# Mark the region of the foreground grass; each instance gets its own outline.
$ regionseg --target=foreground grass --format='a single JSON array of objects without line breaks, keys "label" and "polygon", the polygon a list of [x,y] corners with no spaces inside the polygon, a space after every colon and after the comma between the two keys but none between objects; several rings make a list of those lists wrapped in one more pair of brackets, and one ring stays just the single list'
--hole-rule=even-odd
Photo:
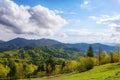
[{"label": "foreground grass", "polygon": [[[75,74],[67,75],[63,77],[59,76],[60,77],[56,77],[48,78],[49,77],[45,78],[46,77],[42,78],[35,78],[30,80],[120,80],[120,63],[114,63],[112,64],[107,64],[99,66],[95,66],[94,69],[92,69],[88,71],[80,73]],[[28,80],[30,79],[25,79]]]}]

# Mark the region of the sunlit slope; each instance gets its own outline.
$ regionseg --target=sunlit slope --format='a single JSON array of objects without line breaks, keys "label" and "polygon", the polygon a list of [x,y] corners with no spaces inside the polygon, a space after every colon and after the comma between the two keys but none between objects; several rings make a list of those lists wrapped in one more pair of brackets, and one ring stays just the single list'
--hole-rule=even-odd
[{"label": "sunlit slope", "polygon": [[67,76],[63,78],[57,80],[120,80],[120,63],[114,63],[112,64],[108,64],[94,67],[94,69],[81,73],[75,74],[68,76]]}]

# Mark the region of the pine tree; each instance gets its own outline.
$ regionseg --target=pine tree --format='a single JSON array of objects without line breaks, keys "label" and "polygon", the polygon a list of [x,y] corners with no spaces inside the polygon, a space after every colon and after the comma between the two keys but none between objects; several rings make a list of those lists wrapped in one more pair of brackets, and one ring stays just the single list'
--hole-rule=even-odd
[{"label": "pine tree", "polygon": [[93,50],[92,46],[90,45],[87,52],[87,56],[90,57],[94,57]]}]

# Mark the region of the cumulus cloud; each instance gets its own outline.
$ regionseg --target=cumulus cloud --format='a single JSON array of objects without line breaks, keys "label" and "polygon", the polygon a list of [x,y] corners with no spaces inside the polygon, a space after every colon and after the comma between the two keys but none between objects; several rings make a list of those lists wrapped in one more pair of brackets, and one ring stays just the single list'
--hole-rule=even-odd
[{"label": "cumulus cloud", "polygon": [[40,5],[35,6],[33,7],[21,5],[18,5],[11,0],[0,0],[0,30],[12,33],[19,34],[25,34],[40,35],[45,36],[43,35],[47,36],[45,35],[50,35],[54,34],[55,31],[59,29],[67,23],[67,21],[61,17],[61,16],[56,13],[56,11],[52,10],[49,9]]}]

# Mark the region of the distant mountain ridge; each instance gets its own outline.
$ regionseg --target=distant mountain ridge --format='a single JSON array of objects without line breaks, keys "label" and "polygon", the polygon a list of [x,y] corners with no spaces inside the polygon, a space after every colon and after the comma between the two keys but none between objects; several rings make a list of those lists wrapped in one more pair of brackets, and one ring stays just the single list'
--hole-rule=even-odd
[{"label": "distant mountain ridge", "polygon": [[6,42],[0,44],[0,51],[2,51],[14,49],[21,48],[19,47],[31,46],[35,47],[40,46],[51,46],[55,44],[62,44],[59,42],[54,40],[48,39],[42,38],[44,39],[33,40],[29,40],[22,38],[16,38],[11,40],[10,40]]},{"label": "distant mountain ridge", "polygon": [[[77,43],[73,44],[67,43],[63,43],[55,40],[49,39],[45,39],[45,38],[34,40],[35,39],[31,40],[30,40],[22,38],[16,38],[9,41],[5,42],[4,42],[0,44],[0,51],[10,50],[20,48],[20,47],[31,46],[35,47],[40,46],[50,46],[60,48],[71,49],[80,50],[87,51],[88,48],[90,44],[86,43]],[[95,53],[97,54],[98,53],[98,49],[101,48],[102,50],[106,50],[109,54],[110,50],[115,50],[115,47],[113,46],[103,44],[97,43],[93,43],[95,44],[91,44],[93,48]]]},{"label": "distant mountain ridge", "polygon": [[0,43],[4,43],[5,41],[0,40]]},{"label": "distant mountain ridge", "polygon": [[59,44],[62,43],[51,39],[45,39],[45,38],[34,40],[35,39],[29,40],[22,38],[16,38],[14,39],[13,39],[7,42],[7,44],[16,44],[20,46],[20,47],[27,46],[48,46],[56,44]]}]

